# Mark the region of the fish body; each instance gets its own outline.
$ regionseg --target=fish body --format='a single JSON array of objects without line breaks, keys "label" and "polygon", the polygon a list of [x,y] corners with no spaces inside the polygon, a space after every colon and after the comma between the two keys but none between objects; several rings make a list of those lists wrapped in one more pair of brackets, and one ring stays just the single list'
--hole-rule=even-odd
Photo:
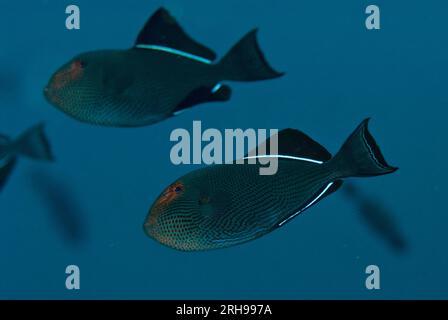
[{"label": "fish body", "polygon": [[[349,138],[336,156],[332,157],[325,149],[300,131],[288,129],[279,133],[279,143],[297,138],[295,145],[279,147],[278,164],[278,172],[274,175],[259,175],[260,164],[231,164],[210,166],[192,172],[178,179],[161,194],[152,206],[144,225],[145,233],[163,244],[176,249],[187,251],[207,250],[232,246],[258,238],[282,226],[319,201],[339,188],[344,178],[359,176],[371,176],[390,173],[397,169],[387,165],[376,144],[367,129],[367,121],[364,121]],[[312,154],[313,158],[306,158]]]},{"label": "fish body", "polygon": [[267,63],[256,41],[256,30],[251,31],[240,40],[220,62],[214,63],[216,55],[209,49],[197,43],[188,36],[165,9],[159,9],[149,20],[140,33],[133,48],[125,50],[102,50],[80,54],[61,67],[51,78],[44,92],[48,101],[67,114],[81,121],[99,125],[125,127],[143,126],[155,123],[172,116],[183,110],[201,103],[217,101],[226,101],[230,99],[231,91],[227,85],[222,85],[221,81],[254,81],[278,77],[282,74],[274,71]]},{"label": "fish body", "polygon": [[31,128],[26,131],[16,139],[12,140],[6,136],[0,134],[0,191],[4,187],[17,162],[17,158],[22,156],[36,160],[48,161],[52,161],[53,157],[51,151],[50,146],[43,130],[44,130],[43,125],[39,124]]},{"label": "fish body", "polygon": [[[85,77],[89,81],[80,81],[77,98],[68,98],[61,102],[57,93],[50,95],[50,99],[59,106],[61,110],[79,120],[91,122],[102,125],[141,126],[157,122],[173,115],[175,109],[190,92],[192,87],[212,87],[218,82],[214,65],[209,65],[182,57],[172,60],[172,54],[162,51],[140,50],[109,50],[98,52],[87,53],[75,58],[75,61],[88,61],[80,73],[79,77]],[[57,78],[53,80],[54,86],[63,88],[65,84],[65,78]],[[102,88],[95,88],[97,84],[103,84]],[[172,72],[165,72],[171,67]],[[67,66],[63,68],[77,68]],[[81,86],[81,82],[86,84]]]}]

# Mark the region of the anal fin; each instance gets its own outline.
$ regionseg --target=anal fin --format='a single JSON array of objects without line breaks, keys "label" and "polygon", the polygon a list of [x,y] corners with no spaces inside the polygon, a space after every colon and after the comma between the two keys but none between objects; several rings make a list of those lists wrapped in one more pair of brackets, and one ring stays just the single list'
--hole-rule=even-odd
[{"label": "anal fin", "polygon": [[231,96],[231,90],[229,86],[223,85],[218,85],[214,87],[204,86],[194,90],[179,104],[173,112],[175,114],[183,110],[194,106],[202,103],[215,102],[219,102],[228,101]]},{"label": "anal fin", "polygon": [[343,182],[343,180],[337,180],[333,182],[333,183],[320,198],[321,199],[322,199],[327,196],[335,192],[342,186]]},{"label": "anal fin", "polygon": [[323,187],[301,207],[281,221],[276,227],[279,227],[292,220],[292,219],[300,214],[313,205],[317,203],[324,198],[338,190],[341,186],[342,186],[343,182],[342,180],[338,180],[326,185]]}]

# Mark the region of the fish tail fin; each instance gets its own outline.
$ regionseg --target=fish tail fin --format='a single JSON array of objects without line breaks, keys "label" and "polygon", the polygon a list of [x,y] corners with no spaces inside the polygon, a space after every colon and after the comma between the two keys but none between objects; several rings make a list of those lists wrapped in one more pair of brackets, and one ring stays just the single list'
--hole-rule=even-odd
[{"label": "fish tail fin", "polygon": [[281,76],[285,73],[275,71],[267,62],[257,42],[256,35],[258,29],[254,29],[247,34],[236,44],[229,51],[220,62],[219,65],[224,74],[224,80],[243,81],[255,81],[276,78]]},{"label": "fish tail fin", "polygon": [[17,139],[14,144],[14,149],[16,153],[33,159],[39,160],[52,161],[53,157],[49,143],[44,132],[44,125],[41,123],[31,128],[26,131],[21,135]]},{"label": "fish tail fin", "polygon": [[11,173],[15,166],[16,162],[16,160],[14,156],[13,158],[9,159],[4,166],[0,168],[0,192],[6,184],[7,181]]},{"label": "fish tail fin", "polygon": [[386,161],[373,137],[368,130],[369,117],[363,121],[348,138],[343,145],[340,150],[331,161],[335,163],[339,174],[344,177],[367,177],[388,174],[397,170],[399,168],[389,166]]}]

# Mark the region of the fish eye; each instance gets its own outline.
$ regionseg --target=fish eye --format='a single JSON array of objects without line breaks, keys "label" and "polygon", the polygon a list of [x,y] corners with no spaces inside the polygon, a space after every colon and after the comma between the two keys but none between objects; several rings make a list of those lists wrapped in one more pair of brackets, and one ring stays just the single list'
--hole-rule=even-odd
[{"label": "fish eye", "polygon": [[72,66],[76,68],[76,67],[79,68],[84,69],[87,65],[87,63],[83,60],[77,60],[73,62]]},{"label": "fish eye", "polygon": [[183,191],[184,189],[184,185],[182,183],[178,182],[174,184],[169,188],[169,191],[175,193],[179,193]]}]

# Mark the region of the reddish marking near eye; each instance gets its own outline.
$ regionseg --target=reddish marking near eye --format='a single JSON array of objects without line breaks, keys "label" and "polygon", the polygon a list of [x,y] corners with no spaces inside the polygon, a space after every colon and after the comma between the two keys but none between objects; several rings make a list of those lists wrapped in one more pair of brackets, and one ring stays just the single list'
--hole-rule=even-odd
[{"label": "reddish marking near eye", "polygon": [[175,183],[169,187],[167,189],[162,195],[157,202],[158,205],[167,205],[173,201],[184,189],[184,186],[182,182],[177,182]]},{"label": "reddish marking near eye", "polygon": [[57,73],[54,77],[52,87],[55,89],[59,89],[63,87],[68,83],[71,81],[78,79],[82,76],[84,70],[83,63],[80,61],[74,61],[69,67],[68,69],[62,70]]},{"label": "reddish marking near eye", "polygon": [[166,206],[179,196],[180,193],[184,190],[184,186],[182,182],[176,182],[167,188],[159,198],[153,208],[149,217],[149,218],[148,222],[150,226],[152,226],[156,225],[158,216],[161,214],[160,206]]}]

